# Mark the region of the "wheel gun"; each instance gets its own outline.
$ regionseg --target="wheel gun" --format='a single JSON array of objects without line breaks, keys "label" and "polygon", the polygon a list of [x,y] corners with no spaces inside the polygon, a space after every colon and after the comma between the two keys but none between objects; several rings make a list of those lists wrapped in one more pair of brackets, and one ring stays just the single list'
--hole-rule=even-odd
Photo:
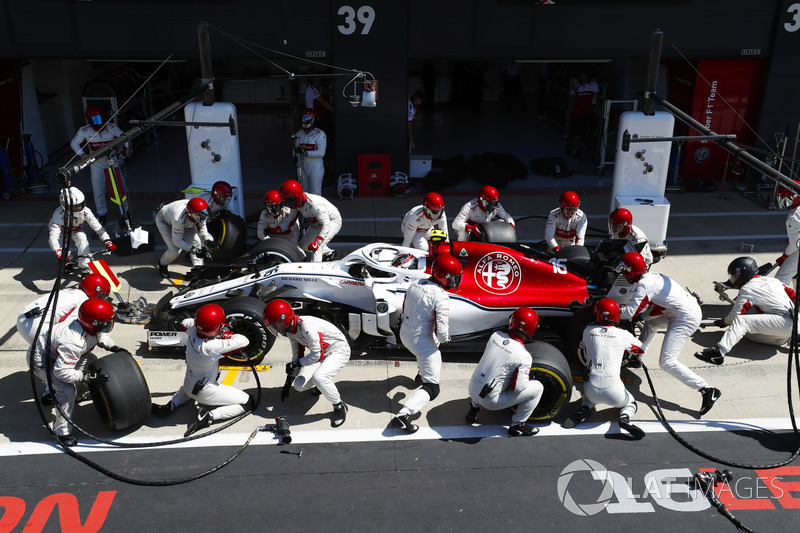
[{"label": "wheel gun", "polygon": [[731,304],[734,304],[734,300],[733,300],[727,295],[726,290],[730,287],[727,287],[723,282],[713,281],[714,285],[714,289],[719,295],[719,300],[726,301]]}]

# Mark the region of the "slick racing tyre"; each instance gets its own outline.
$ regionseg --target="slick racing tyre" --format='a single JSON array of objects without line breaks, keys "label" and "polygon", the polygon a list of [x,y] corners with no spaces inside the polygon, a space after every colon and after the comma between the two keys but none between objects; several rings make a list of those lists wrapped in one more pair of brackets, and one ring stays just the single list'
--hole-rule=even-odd
[{"label": "slick racing tyre", "polygon": [[255,365],[260,363],[272,347],[276,339],[269,331],[264,323],[262,318],[265,302],[251,296],[241,296],[224,303],[222,307],[226,315],[226,322],[232,326],[234,332],[246,336],[251,343],[242,350],[229,356],[224,360],[230,363],[240,365],[251,364]]},{"label": "slick racing tyre", "polygon": [[540,401],[529,420],[537,422],[548,421],[557,416],[570,401],[573,384],[569,365],[566,359],[557,348],[543,341],[534,341],[525,345],[526,348],[532,356],[531,377],[542,383],[544,388]]},{"label": "slick racing tyre", "polygon": [[242,255],[245,251],[246,245],[247,227],[245,221],[239,216],[225,210],[218,218],[208,221],[207,228],[214,238],[216,246],[209,249],[213,262],[226,262]]},{"label": "slick racing tyre", "polygon": [[565,355],[568,361],[578,361],[585,367],[585,358],[580,350],[580,344],[582,340],[583,332],[590,323],[594,322],[593,305],[587,305],[578,309],[569,320],[566,337],[564,340]]},{"label": "slick racing tyre", "polygon": [[270,238],[259,242],[252,247],[248,253],[251,261],[255,261],[259,271],[279,264],[291,262],[303,262],[305,259],[305,255],[298,247],[287,240],[279,238]]},{"label": "slick racing tyre", "polygon": [[89,363],[86,368],[92,373],[108,375],[108,381],[104,383],[89,381],[89,387],[93,403],[99,415],[107,427],[114,430],[120,430],[141,424],[149,416],[151,407],[151,397],[148,385],[138,364],[128,351],[120,351],[105,356]]},{"label": "slick racing tyre", "polygon": [[498,243],[513,243],[517,242],[517,237],[515,227],[503,220],[495,220],[481,223],[478,227],[480,234],[479,242]]}]

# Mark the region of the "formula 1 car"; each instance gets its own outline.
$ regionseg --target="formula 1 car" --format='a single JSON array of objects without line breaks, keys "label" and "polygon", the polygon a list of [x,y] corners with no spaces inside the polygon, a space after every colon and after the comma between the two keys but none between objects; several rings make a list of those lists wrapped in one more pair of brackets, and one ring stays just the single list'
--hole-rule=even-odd
[{"label": "formula 1 car", "polygon": [[265,302],[277,297],[289,301],[300,315],[311,314],[329,321],[345,332],[354,350],[369,348],[399,348],[399,320],[405,293],[412,282],[429,277],[432,260],[441,253],[454,256],[464,265],[461,285],[450,293],[451,304],[450,323],[451,342],[442,348],[447,352],[482,351],[490,334],[507,326],[510,314],[521,305],[535,309],[541,318],[535,341],[527,346],[534,356],[534,375],[545,383],[545,394],[533,418],[550,419],[568,402],[572,387],[571,372],[561,349],[573,359],[583,329],[590,320],[593,300],[608,295],[618,277],[613,267],[624,250],[625,241],[602,241],[593,252],[582,246],[565,247],[555,254],[523,243],[446,242],[433,245],[429,251],[382,243],[366,245],[337,261],[317,263],[302,262],[302,252],[286,240],[269,239],[256,244],[244,265],[208,266],[192,273],[188,286],[177,294],[167,294],[158,304],[148,328],[151,348],[180,343],[180,322],[206,303],[213,302],[221,304],[234,331],[247,335],[252,344],[238,357],[250,364],[260,362],[275,340],[261,319]]}]

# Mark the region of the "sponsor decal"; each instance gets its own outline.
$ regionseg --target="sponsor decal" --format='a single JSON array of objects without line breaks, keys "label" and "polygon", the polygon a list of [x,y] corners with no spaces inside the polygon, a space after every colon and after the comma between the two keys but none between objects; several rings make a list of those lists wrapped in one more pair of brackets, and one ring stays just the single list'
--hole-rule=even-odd
[{"label": "sponsor decal", "polygon": [[[60,527],[60,531],[68,532],[99,531],[104,525],[117,491],[101,491],[97,495],[87,515],[85,507],[82,514],[79,508],[77,496],[69,493],[58,493],[45,497],[33,508],[27,521],[23,522],[26,512],[26,502],[21,498],[13,496],[0,496],[0,509],[4,509],[4,513],[0,515],[0,531],[12,531],[20,524],[25,524],[24,531],[42,531],[48,523],[52,526],[56,520]],[[57,519],[50,517],[58,507]],[[81,523],[81,514],[87,517],[85,522]]]},{"label": "sponsor decal", "polygon": [[340,284],[345,285],[365,286],[363,282],[362,282],[351,280],[340,280]]},{"label": "sponsor decal", "polygon": [[705,147],[699,147],[695,152],[694,157],[697,162],[703,162],[707,160],[710,155],[709,149]]},{"label": "sponsor decal", "polygon": [[503,252],[492,252],[482,257],[476,264],[474,272],[474,278],[478,286],[482,289],[493,294],[503,295],[513,292],[520,285],[521,279],[521,267],[515,258],[510,254]]},{"label": "sponsor decal", "polygon": [[465,248],[461,248],[463,249],[458,253],[459,257],[468,257],[468,254]]}]

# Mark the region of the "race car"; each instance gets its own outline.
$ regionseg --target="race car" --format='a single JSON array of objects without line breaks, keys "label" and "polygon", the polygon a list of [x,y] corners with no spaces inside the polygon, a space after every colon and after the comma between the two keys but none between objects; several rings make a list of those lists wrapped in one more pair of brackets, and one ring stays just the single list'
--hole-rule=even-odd
[{"label": "race car", "polygon": [[317,263],[302,262],[301,251],[286,241],[268,239],[253,247],[250,260],[241,266],[208,267],[194,273],[188,287],[175,295],[170,293],[158,303],[148,329],[150,347],[180,344],[180,322],[205,303],[216,302],[223,306],[232,328],[248,336],[252,344],[241,355],[242,362],[258,363],[271,348],[275,340],[261,319],[265,302],[278,297],[290,302],[299,315],[316,315],[334,324],[346,334],[354,350],[369,348],[399,348],[399,322],[404,296],[411,283],[430,276],[430,266],[437,255],[448,254],[460,260],[464,270],[459,288],[451,293],[450,333],[452,338],[443,351],[482,351],[489,334],[506,327],[511,313],[521,305],[535,309],[541,318],[536,341],[528,346],[534,356],[535,376],[550,383],[534,417],[551,418],[568,402],[572,386],[569,364],[562,352],[575,353],[581,333],[589,319],[586,313],[594,299],[608,295],[614,284],[616,258],[624,252],[624,241],[603,241],[591,254],[586,247],[566,247],[555,254],[523,243],[499,244],[461,241],[437,243],[427,251],[383,243],[368,244],[337,261]]}]

